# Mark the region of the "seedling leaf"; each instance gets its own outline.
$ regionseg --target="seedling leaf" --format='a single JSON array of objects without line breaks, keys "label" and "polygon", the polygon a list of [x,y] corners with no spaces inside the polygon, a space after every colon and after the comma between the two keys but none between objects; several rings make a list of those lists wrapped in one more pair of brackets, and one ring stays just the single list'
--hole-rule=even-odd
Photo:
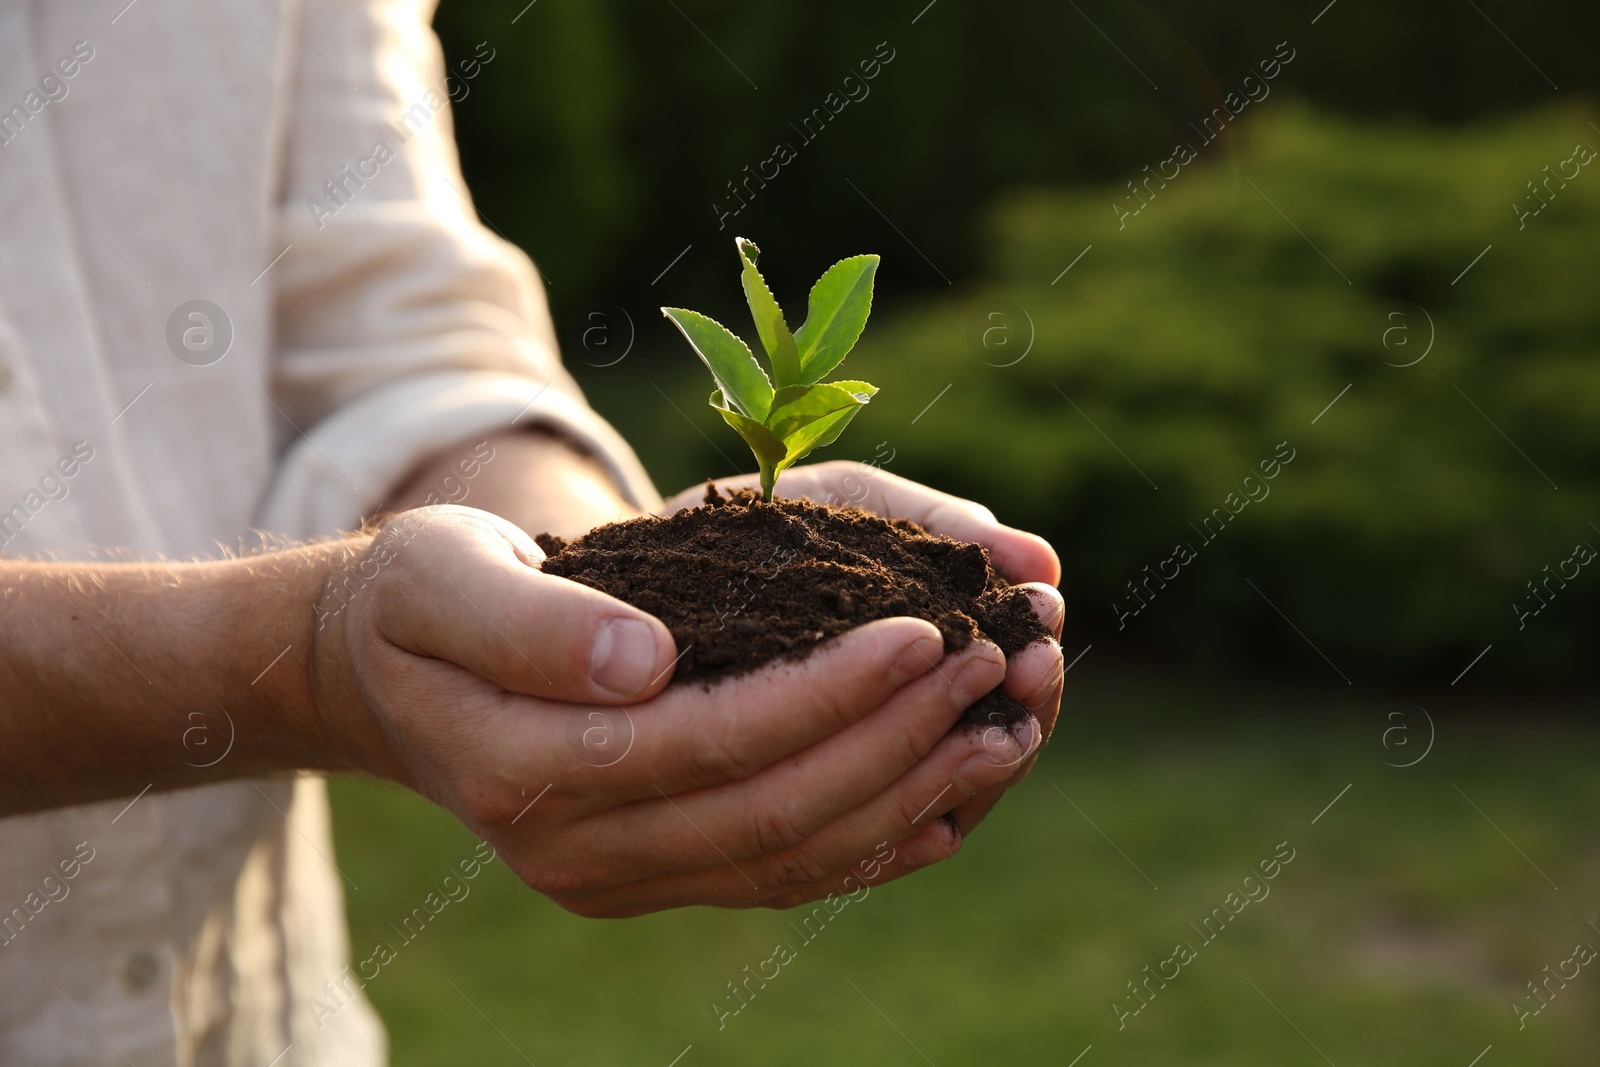
[{"label": "seedling leaf", "polygon": [[828,383],[805,386],[793,386],[780,389],[775,395],[773,407],[766,424],[778,437],[786,439],[797,430],[820,418],[851,407],[858,407],[866,403],[877,389],[865,383],[853,382],[847,384],[859,387],[853,390],[844,387],[846,383]]},{"label": "seedling leaf", "polygon": [[794,464],[816,449],[833,443],[860,410],[862,405],[856,405],[823,417],[803,427],[787,438],[785,442],[787,453],[780,470]]},{"label": "seedling leaf", "polygon": [[879,260],[878,255],[864,255],[846,259],[829,268],[812,288],[809,299],[807,319],[795,335],[800,364],[800,383],[816,383],[841,362],[858,340],[870,312],[874,280]]},{"label": "seedling leaf", "polygon": [[781,309],[757,268],[760,250],[754,243],[742,238],[735,238],[742,264],[741,281],[761,343],[772,365],[774,385],[781,387],[800,382],[800,363],[795,340],[787,326]]},{"label": "seedling leaf", "polygon": [[825,384],[843,389],[854,394],[864,394],[865,398],[869,399],[878,392],[878,387],[864,381],[840,379]]},{"label": "seedling leaf", "polygon": [[677,308],[662,308],[663,312],[679,329],[711,372],[721,393],[736,410],[760,423],[768,417],[773,397],[773,387],[762,368],[743,341],[715,320],[696,312]]}]

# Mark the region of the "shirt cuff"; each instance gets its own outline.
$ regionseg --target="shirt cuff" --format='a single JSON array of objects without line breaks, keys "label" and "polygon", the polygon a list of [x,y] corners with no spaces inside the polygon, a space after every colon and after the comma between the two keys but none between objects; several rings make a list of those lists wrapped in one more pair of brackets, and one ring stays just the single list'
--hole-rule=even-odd
[{"label": "shirt cuff", "polygon": [[632,449],[608,423],[574,396],[548,383],[522,376],[488,371],[454,371],[415,376],[383,387],[344,406],[294,441],[284,455],[259,513],[258,526],[269,532],[302,539],[354,528],[364,516],[371,514],[420,463],[451,445],[516,426],[541,426],[562,434],[595,456],[630,503],[644,511],[657,511],[663,501]]}]

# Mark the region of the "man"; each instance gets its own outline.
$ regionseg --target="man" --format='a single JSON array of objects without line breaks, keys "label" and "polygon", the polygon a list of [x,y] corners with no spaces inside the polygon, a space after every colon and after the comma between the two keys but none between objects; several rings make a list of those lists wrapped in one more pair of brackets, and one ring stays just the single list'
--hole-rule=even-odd
[{"label": "man", "polygon": [[[945,657],[936,629],[915,619],[885,619],[844,635],[808,659],[712,687],[667,688],[676,652],[660,621],[597,592],[541,573],[530,530],[570,534],[665,506],[624,441],[590,410],[561,368],[532,264],[477,224],[454,159],[442,62],[423,0],[218,5],[197,0],[74,5],[16,0],[0,12],[0,690],[0,1063],[381,1064],[382,1028],[361,999],[322,1019],[305,1007],[348,962],[322,779],[297,772],[361,770],[400,782],[449,808],[531,886],[580,915],[620,916],[691,904],[787,906],[840,890],[851,869],[891,841],[898,857],[879,881],[948,856],[1034,755],[1060,701],[1060,648],[1036,646],[1006,662],[991,645]],[[1057,561],[1043,541],[996,524],[986,510],[879,473],[869,505],[987,545],[1058,630]],[[1000,682],[1039,714],[1013,736],[946,734],[963,707]],[[636,733],[627,759],[597,767],[580,742],[598,709],[622,704]],[[824,497],[859,468],[827,463],[790,472],[779,492]],[[285,539],[273,551],[225,552],[252,528]],[[355,535],[365,515],[396,514]]]}]

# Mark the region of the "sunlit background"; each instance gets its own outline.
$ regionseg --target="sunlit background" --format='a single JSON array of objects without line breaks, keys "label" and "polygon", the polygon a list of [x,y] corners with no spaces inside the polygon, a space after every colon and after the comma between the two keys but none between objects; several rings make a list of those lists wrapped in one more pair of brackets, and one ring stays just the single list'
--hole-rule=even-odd
[{"label": "sunlit background", "polygon": [[[1067,687],[1062,723],[1046,756],[951,863],[871,892],[807,940],[795,914],[688,911],[606,924],[569,917],[494,864],[366,986],[390,1028],[395,1064],[1262,1064],[1548,1065],[1595,1062],[1600,1035],[1600,932],[1600,797],[1593,692],[1600,619],[1600,192],[1595,10],[1545,2],[1145,4],[896,0],[882,3],[445,2],[437,25],[459,84],[455,112],[466,174],[485,221],[536,257],[571,366],[597,406],[629,436],[665,492],[743,468],[742,445],[704,404],[705,375],[656,309],[681,304],[742,324],[733,236],[759,241],[764,272],[796,320],[810,279],[847,254],[882,254],[877,305],[852,369],[883,388],[834,452],[968,496],[1055,542],[1065,562]],[[475,843],[449,816],[400,790],[346,780],[333,790],[357,958],[415,908]],[[729,992],[783,941],[799,951],[742,1002]],[[1266,897],[1240,905],[1242,879],[1284,853]]]}]

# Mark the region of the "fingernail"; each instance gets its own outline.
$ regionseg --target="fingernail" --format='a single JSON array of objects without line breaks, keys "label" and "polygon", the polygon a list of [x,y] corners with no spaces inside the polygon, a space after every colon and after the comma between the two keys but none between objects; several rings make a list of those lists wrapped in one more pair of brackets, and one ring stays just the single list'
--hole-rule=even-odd
[{"label": "fingernail", "polygon": [[1014,724],[1011,729],[1011,733],[1022,756],[1030,754],[1038,743],[1041,732],[1041,726],[1038,720],[1030,714],[1024,721]]},{"label": "fingernail", "polygon": [[919,677],[935,667],[943,654],[943,643],[941,637],[923,635],[912,641],[896,660],[888,674],[892,686],[898,688],[914,678]]},{"label": "fingernail", "polygon": [[589,666],[591,679],[602,688],[624,697],[634,696],[649,684],[657,674],[656,638],[649,624],[634,619],[616,618],[603,623],[597,633],[592,647]]},{"label": "fingernail", "polygon": [[1040,731],[1038,721],[1031,716],[1007,728],[996,725],[987,728],[975,737],[978,749],[958,766],[952,777],[954,785],[969,797],[1009,778],[1036,746]]},{"label": "fingernail", "polygon": [[1046,702],[1053,696],[1056,689],[1063,682],[1064,672],[1059,652],[1059,645],[1057,645],[1057,670],[1024,702],[1024,706],[1031,712],[1039,711]]},{"label": "fingernail", "polygon": [[1059,594],[1039,588],[1032,588],[1027,592],[1036,614],[1043,625],[1059,636],[1064,620],[1064,604]]},{"label": "fingernail", "polygon": [[952,681],[950,688],[951,699],[958,710],[963,710],[985,693],[994,688],[1004,677],[1004,658],[998,647],[986,641],[974,642],[975,654],[965,663]]},{"label": "fingernail", "polygon": [[962,839],[959,828],[949,815],[943,815],[932,823],[926,830],[905,844],[903,853],[906,867],[917,868],[951,858],[960,850]]}]

